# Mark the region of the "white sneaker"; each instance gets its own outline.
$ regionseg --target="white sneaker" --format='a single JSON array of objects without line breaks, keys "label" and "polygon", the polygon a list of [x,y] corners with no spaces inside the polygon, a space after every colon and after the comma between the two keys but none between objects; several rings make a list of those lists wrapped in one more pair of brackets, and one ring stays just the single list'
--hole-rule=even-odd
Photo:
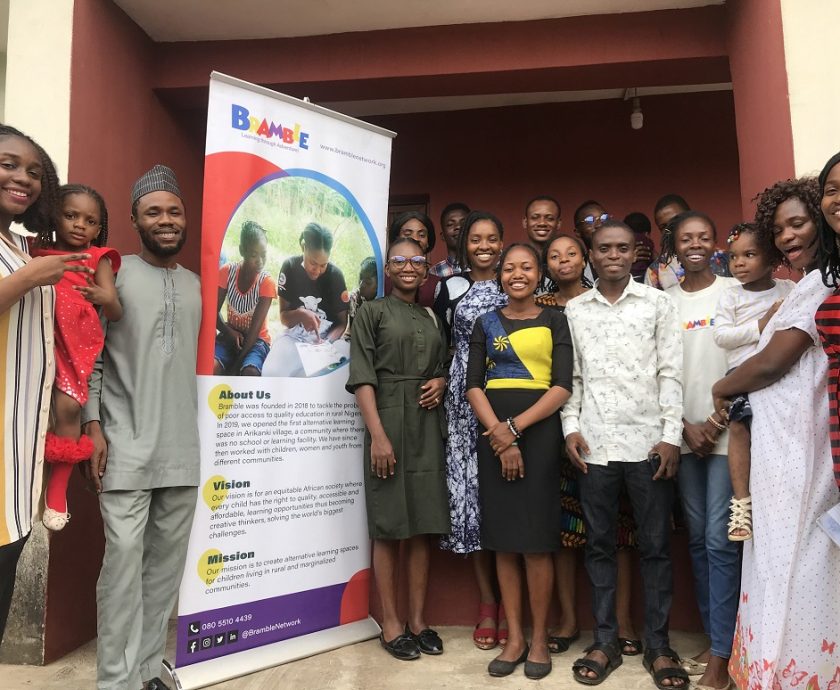
[{"label": "white sneaker", "polygon": [[59,531],[63,529],[69,521],[71,516],[68,512],[61,513],[46,506],[42,517],[42,521],[46,528],[52,531]]}]

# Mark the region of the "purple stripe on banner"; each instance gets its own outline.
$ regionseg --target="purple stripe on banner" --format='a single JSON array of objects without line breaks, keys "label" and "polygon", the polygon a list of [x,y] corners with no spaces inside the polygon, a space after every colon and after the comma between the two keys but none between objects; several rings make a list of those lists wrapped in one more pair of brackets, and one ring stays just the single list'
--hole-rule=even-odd
[{"label": "purple stripe on banner", "polygon": [[267,599],[254,601],[179,617],[178,622],[176,660],[181,667],[340,625],[341,602],[346,583],[336,585]]}]

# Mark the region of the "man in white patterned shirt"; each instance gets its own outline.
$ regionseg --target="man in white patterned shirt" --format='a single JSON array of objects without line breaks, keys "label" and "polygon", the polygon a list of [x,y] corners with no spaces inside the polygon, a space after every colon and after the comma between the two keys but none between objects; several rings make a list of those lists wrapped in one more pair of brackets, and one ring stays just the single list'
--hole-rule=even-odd
[{"label": "man in white patterned shirt", "polygon": [[571,327],[575,352],[573,393],[562,413],[567,452],[580,472],[580,496],[587,533],[585,560],[593,591],[593,609],[596,620],[595,640],[586,657],[576,661],[572,669],[577,679],[591,681],[604,678],[622,662],[615,608],[616,574],[616,540],[619,498],[622,485],[626,485],[636,521],[645,596],[645,664],[658,684],[665,680],[672,688],[687,687],[688,681],[677,654],[669,648],[668,621],[672,598],[672,570],[670,552],[670,518],[682,431],[682,344],[677,311],[667,294],[633,281],[629,271],[633,262],[635,238],[631,229],[617,220],[606,220],[592,234],[590,257],[599,278],[595,288],[569,301],[565,312]]}]

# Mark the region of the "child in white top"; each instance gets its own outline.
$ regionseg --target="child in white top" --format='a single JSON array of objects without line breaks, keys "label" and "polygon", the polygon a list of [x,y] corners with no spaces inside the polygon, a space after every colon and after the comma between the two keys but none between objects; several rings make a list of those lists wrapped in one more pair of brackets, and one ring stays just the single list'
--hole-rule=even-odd
[{"label": "child in white top", "polygon": [[[792,281],[773,279],[772,274],[783,259],[771,236],[763,234],[753,223],[742,223],[733,227],[728,236],[730,269],[741,285],[730,287],[722,293],[718,303],[714,325],[714,340],[717,345],[727,351],[727,365],[730,371],[754,354],[762,331],[795,285]],[[750,463],[750,426],[751,411],[748,398],[745,394],[735,398],[729,409],[729,437],[728,454],[730,473],[734,496],[731,500],[728,538],[732,541],[744,541],[752,537],[751,512],[751,499],[749,489]]]}]

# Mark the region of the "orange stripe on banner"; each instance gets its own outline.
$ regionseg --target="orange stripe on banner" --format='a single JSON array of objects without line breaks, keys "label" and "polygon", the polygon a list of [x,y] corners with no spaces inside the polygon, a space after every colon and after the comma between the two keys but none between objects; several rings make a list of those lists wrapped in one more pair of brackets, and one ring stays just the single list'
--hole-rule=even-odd
[{"label": "orange stripe on banner", "polygon": [[[7,522],[7,510],[5,501],[6,493],[6,478],[10,475],[5,469],[5,464],[13,461],[13,453],[6,453],[7,440],[5,436],[5,431],[0,431],[0,449],[4,470],[0,475],[0,545],[7,545],[10,541],[10,535]],[[5,409],[6,397],[8,390],[6,384],[6,359],[8,343],[9,321],[9,312],[8,310],[0,316],[0,420],[6,420]],[[2,430],[6,429],[7,425],[2,421]]]}]

